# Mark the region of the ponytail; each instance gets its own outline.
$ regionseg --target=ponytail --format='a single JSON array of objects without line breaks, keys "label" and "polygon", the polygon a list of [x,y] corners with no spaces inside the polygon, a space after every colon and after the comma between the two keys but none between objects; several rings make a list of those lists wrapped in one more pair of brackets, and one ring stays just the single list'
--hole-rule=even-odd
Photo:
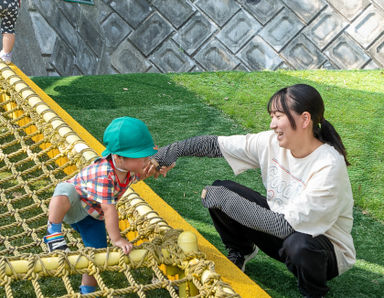
[{"label": "ponytail", "polygon": [[315,137],[319,139],[320,141],[328,144],[334,147],[339,153],[343,155],[345,161],[347,166],[351,164],[347,161],[347,153],[344,145],[342,141],[340,136],[335,129],[332,124],[323,118],[322,119],[320,123],[320,124],[315,127],[314,128],[314,133]]}]

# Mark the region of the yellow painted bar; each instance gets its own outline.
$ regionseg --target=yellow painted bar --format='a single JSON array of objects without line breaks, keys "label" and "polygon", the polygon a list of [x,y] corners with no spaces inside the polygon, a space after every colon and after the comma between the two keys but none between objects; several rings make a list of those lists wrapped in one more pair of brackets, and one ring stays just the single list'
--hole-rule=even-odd
[{"label": "yellow painted bar", "polygon": [[[145,198],[146,202],[174,229],[181,229],[193,232],[197,237],[200,250],[206,254],[208,260],[215,262],[215,270],[221,277],[223,281],[227,283],[242,297],[271,297],[253,281],[236,266],[231,262],[209,242],[193,227],[189,224],[170,206],[153,191],[145,182],[140,182],[132,187],[141,197]],[[65,121],[93,150],[100,155],[104,148],[104,146],[77,122],[52,99],[21,71],[16,66],[11,65],[12,70],[33,89],[33,91],[39,95],[41,99]]]},{"label": "yellow painted bar", "polygon": [[[108,266],[119,265],[120,252],[101,252],[95,254],[94,259],[94,263],[98,266],[104,266],[106,262]],[[36,273],[43,271],[43,267],[49,271],[59,269],[61,257],[57,256],[48,256],[40,259],[41,262],[36,262],[34,268],[33,268]],[[5,272],[7,275],[16,274],[24,274],[29,271],[28,262],[27,260],[14,260],[6,264]],[[86,257],[75,254],[76,255],[68,255],[67,258],[69,263],[77,269],[83,269],[89,267],[89,262]],[[128,256],[124,256],[124,260],[127,264],[130,260],[130,262],[134,264],[142,261],[148,251],[144,249],[136,249],[131,252]],[[8,265],[10,264],[12,268]]]}]

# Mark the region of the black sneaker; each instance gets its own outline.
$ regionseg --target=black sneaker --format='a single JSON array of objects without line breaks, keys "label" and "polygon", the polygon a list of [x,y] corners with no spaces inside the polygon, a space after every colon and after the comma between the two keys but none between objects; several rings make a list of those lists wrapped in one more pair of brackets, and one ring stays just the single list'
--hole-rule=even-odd
[{"label": "black sneaker", "polygon": [[47,245],[49,252],[51,252],[55,250],[63,250],[67,252],[69,251],[69,249],[64,238],[63,233],[59,232],[60,233],[55,233],[48,235],[44,236],[44,241]]},{"label": "black sneaker", "polygon": [[252,259],[258,252],[258,247],[255,245],[254,245],[251,253],[244,255],[241,253],[231,248],[229,248],[229,250],[227,258],[231,261],[244,272],[246,263]]}]

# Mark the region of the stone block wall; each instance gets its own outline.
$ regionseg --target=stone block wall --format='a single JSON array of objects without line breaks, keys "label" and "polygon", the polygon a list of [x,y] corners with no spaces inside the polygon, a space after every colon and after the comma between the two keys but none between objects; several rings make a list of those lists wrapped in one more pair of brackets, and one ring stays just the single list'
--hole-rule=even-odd
[{"label": "stone block wall", "polygon": [[22,5],[16,29],[17,35],[13,61],[29,75],[79,75],[148,72],[180,72],[234,70],[252,71],[266,69],[272,70],[281,69],[367,69],[384,68],[384,0],[157,0],[94,0],[95,6],[57,0],[22,0]]}]

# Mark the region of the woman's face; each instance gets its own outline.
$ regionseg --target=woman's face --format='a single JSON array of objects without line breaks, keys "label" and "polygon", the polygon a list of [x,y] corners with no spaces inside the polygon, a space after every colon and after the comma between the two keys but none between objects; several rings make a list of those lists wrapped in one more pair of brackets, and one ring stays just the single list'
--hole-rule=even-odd
[{"label": "woman's face", "polygon": [[297,129],[299,127],[298,123],[300,119],[300,115],[295,112],[291,110],[289,111],[294,119],[296,124],[296,129],[292,128],[291,124],[286,114],[277,110],[271,110],[270,114],[271,118],[270,128],[275,131],[280,147],[292,150],[296,148],[297,144],[300,143],[300,137],[302,136],[300,133],[300,129]]}]

